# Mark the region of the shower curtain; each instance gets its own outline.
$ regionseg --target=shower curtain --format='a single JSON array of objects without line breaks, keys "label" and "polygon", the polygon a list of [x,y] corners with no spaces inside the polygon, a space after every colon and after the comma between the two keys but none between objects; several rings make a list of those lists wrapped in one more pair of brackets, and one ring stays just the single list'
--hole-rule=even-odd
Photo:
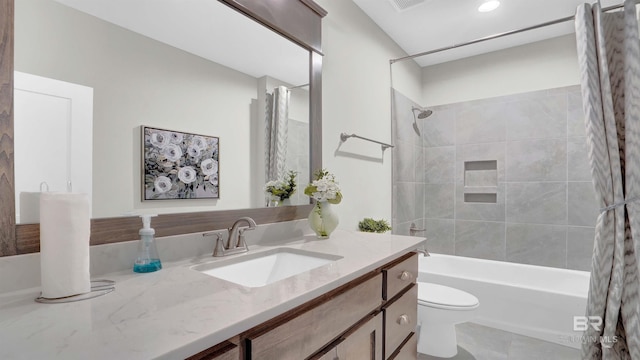
[{"label": "shower curtain", "polygon": [[640,277],[640,86],[640,44],[634,0],[625,0],[624,11],[603,13],[599,5],[582,4],[578,7],[576,15],[576,33],[585,121],[592,177],[601,210],[596,226],[591,278],[585,323],[587,328],[583,338],[583,359],[640,359],[640,299],[639,295]]},{"label": "shower curtain", "polygon": [[267,106],[265,120],[265,159],[266,181],[281,180],[285,174],[285,169],[288,133],[288,115],[290,92],[285,86],[280,86],[274,89],[273,94],[267,94]]}]

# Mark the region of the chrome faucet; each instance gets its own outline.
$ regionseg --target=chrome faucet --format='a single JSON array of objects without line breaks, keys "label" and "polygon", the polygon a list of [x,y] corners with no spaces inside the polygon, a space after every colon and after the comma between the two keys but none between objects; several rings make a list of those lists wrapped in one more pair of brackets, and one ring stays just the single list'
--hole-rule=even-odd
[{"label": "chrome faucet", "polygon": [[[243,248],[248,252],[248,248],[245,241],[244,236],[244,231],[249,230],[254,230],[257,226],[255,222],[252,218],[248,217],[242,217],[236,221],[228,231],[229,235],[227,246],[227,250],[239,248]],[[240,228],[239,224],[242,222],[246,222],[249,226]]]},{"label": "chrome faucet", "polygon": [[[247,230],[254,230],[257,225],[253,219],[249,217],[242,217],[234,222],[234,224],[227,230],[228,236],[227,242],[225,245],[221,233],[216,231],[212,232],[204,233],[203,236],[217,236],[213,252],[213,256],[218,257],[240,253],[247,252],[248,248],[244,236],[244,232]],[[246,222],[249,226],[240,227],[241,222]]]},{"label": "chrome faucet", "polygon": [[427,251],[426,246],[422,248],[418,248],[414,250],[416,251],[414,252],[423,254],[424,257],[426,257],[430,256],[430,253]]}]

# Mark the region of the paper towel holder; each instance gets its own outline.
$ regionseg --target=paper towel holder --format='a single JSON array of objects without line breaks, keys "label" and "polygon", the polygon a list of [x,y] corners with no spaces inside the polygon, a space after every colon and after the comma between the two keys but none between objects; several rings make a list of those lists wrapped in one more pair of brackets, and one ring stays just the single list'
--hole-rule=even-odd
[{"label": "paper towel holder", "polygon": [[98,297],[109,293],[115,291],[115,281],[102,279],[91,280],[91,291],[86,293],[69,296],[65,297],[57,298],[45,298],[41,296],[35,299],[36,302],[49,304],[58,303],[66,303],[79,301],[86,300]]}]

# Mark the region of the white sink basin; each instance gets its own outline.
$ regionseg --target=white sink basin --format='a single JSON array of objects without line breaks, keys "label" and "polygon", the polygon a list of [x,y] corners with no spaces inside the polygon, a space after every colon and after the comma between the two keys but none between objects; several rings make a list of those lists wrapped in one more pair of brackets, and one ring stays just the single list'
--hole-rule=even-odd
[{"label": "white sink basin", "polygon": [[287,248],[280,248],[258,253],[245,255],[227,260],[221,260],[193,266],[192,269],[214,277],[248,287],[261,287],[292,276],[326,265],[342,258],[341,256],[327,254]]}]

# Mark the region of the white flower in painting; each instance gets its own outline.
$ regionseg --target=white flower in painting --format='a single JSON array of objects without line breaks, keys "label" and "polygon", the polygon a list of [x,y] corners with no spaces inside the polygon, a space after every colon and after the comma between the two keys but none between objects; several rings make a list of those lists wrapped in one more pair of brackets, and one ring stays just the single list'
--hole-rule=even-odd
[{"label": "white flower in painting", "polygon": [[212,175],[218,172],[218,161],[210,158],[202,161],[200,165],[202,171],[204,175]]},{"label": "white flower in painting", "polygon": [[194,136],[191,141],[191,146],[193,146],[201,150],[202,150],[206,149],[207,145],[206,140],[201,136]]},{"label": "white flower in painting", "polygon": [[179,144],[183,142],[184,138],[184,133],[172,132],[171,131],[170,138],[171,143],[175,144]]},{"label": "white flower in painting", "polygon": [[216,175],[211,176],[209,179],[209,180],[212,185],[217,186],[219,182],[217,173]]},{"label": "white flower in painting", "polygon": [[155,189],[158,193],[164,193],[168,191],[172,188],[172,183],[170,179],[168,177],[164,176],[160,176],[155,179],[154,183]]},{"label": "white flower in painting", "polygon": [[186,184],[192,183],[192,182],[196,180],[196,172],[194,168],[190,166],[186,166],[181,168],[178,172],[178,176],[179,180]]},{"label": "white flower in painting", "polygon": [[169,161],[174,162],[178,161],[182,156],[183,154],[181,149],[178,145],[174,144],[168,144],[163,150],[163,154]]},{"label": "white flower in painting", "polygon": [[200,148],[193,145],[189,145],[187,149],[187,152],[189,156],[196,158],[200,157],[202,151]]},{"label": "white flower in painting", "polygon": [[150,139],[151,144],[155,147],[162,149],[166,147],[170,142],[170,136],[167,132],[155,130],[151,132]]},{"label": "white flower in painting", "polygon": [[214,147],[218,145],[219,141],[220,140],[216,137],[214,137],[213,139],[212,137],[211,143]]}]

